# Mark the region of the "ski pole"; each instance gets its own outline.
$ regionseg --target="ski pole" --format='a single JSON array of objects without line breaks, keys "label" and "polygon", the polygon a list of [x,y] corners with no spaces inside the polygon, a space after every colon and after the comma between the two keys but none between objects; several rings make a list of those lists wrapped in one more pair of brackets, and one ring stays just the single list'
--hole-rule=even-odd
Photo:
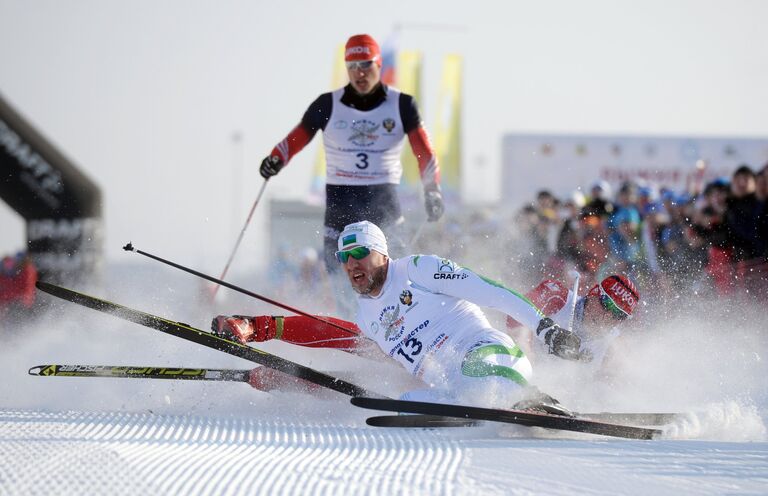
[{"label": "ski pole", "polygon": [[236,341],[232,341],[193,327],[181,322],[174,321],[133,309],[88,295],[38,280],[35,285],[39,290],[61,299],[141,325],[178,338],[193,342],[206,347],[259,364],[289,375],[350,396],[382,396],[377,393],[372,393],[363,388],[341,379],[288,360],[267,352]]},{"label": "ski pole", "polygon": [[[107,378],[175,380],[194,381],[233,382],[250,384],[251,373],[260,370],[275,370],[265,365],[254,369],[229,369],[145,366],[107,365],[75,364],[45,364],[32,367],[27,371],[30,376],[46,377]],[[307,392],[312,391],[306,386],[301,386],[292,382],[275,387],[278,391]],[[272,390],[251,386],[267,393]],[[334,376],[338,376],[339,372],[333,372]]]},{"label": "ski pole", "polygon": [[164,379],[179,380],[216,381],[248,382],[250,370],[220,369],[198,369],[182,367],[175,368],[169,367],[134,366],[96,365],[64,364],[45,364],[32,367],[28,370],[29,375],[45,377],[86,377]]},{"label": "ski pole", "polygon": [[299,315],[313,319],[344,331],[356,337],[364,337],[352,330],[320,317],[308,313],[296,308],[250,291],[227,282],[213,277],[162,258],[137,249],[130,242],[122,248],[126,251],[131,251],[194,275],[249,296],[271,304]]},{"label": "ski pole", "polygon": [[[251,208],[250,212],[240,233],[223,271],[219,278],[223,280],[225,277],[233,260],[250,222],[256,208],[265,190],[268,180],[265,179],[262,185],[254,203]],[[220,284],[217,284],[214,288],[211,297],[212,302],[215,298]]]},{"label": "ski pole", "polygon": [[428,221],[423,221],[419,226],[414,234],[411,239],[410,242],[409,249],[413,249],[416,242],[419,238],[421,233],[427,222]]},{"label": "ski pole", "polygon": [[575,318],[576,303],[578,298],[578,293],[580,278],[580,274],[577,270],[572,270],[569,274],[574,280],[572,292],[573,293],[572,297],[569,322],[568,326],[568,330],[572,332]]}]

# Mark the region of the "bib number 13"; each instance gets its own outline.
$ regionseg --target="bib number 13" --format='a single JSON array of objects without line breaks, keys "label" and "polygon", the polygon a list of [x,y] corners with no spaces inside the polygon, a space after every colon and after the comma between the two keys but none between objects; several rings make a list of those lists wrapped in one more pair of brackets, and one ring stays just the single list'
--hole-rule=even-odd
[{"label": "bib number 13", "polygon": [[[422,343],[415,338],[409,338],[404,344],[404,346],[398,349],[397,354],[402,355],[409,363],[414,363],[412,356],[417,356],[421,352],[422,348]],[[407,351],[404,350],[406,347]]]},{"label": "bib number 13", "polygon": [[368,154],[364,153],[360,152],[362,153],[355,154],[358,160],[355,164],[355,166],[359,169],[364,169],[368,168],[369,164],[368,159],[369,159]]}]

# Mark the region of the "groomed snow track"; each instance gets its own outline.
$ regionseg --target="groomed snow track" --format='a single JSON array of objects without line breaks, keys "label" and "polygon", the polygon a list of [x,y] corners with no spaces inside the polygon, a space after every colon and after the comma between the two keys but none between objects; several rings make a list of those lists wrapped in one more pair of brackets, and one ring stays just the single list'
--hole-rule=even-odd
[{"label": "groomed snow track", "polygon": [[[345,426],[296,424],[231,418],[187,417],[129,413],[45,413],[30,411],[1,411],[0,416],[0,494],[174,494],[197,495],[252,494],[260,492],[302,494],[349,494],[370,491],[373,487],[381,494],[394,494],[406,487],[423,494],[446,494],[454,490],[462,453],[458,443],[424,432],[412,432],[407,436],[388,430],[375,430]],[[406,465],[410,470],[400,472],[396,481],[391,476],[392,468]]]},{"label": "groomed snow track", "polygon": [[338,423],[284,422],[229,416],[185,416],[153,413],[49,412],[38,410],[0,410],[0,495],[131,495],[326,494],[330,495],[389,494],[558,494],[765,494],[768,484],[768,442],[745,443],[700,441],[632,441],[595,437],[554,438],[552,432],[515,426],[505,432],[490,427],[423,430],[367,428],[356,420]]}]

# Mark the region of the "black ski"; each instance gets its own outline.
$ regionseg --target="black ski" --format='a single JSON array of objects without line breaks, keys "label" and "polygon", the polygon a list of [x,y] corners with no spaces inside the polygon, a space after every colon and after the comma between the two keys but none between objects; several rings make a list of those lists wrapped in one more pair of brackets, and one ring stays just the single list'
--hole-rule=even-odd
[{"label": "black ski", "polygon": [[[452,427],[461,427],[477,425],[482,421],[434,415],[412,414],[408,415],[390,415],[370,417],[366,421],[367,425],[382,427],[425,428]],[[602,412],[598,413],[577,413],[576,417],[604,422],[642,426],[661,426],[671,422],[680,414],[672,413],[633,413]]]},{"label": "black ski", "polygon": [[35,284],[40,290],[62,299],[130,321],[235,356],[242,358],[350,396],[364,396],[383,397],[383,396],[342,380],[261,350],[219,337],[211,333],[197,329],[187,324],[166,319],[55,285],[39,281]]},{"label": "black ski", "polygon": [[182,380],[213,381],[248,382],[250,370],[222,369],[205,369],[133,366],[63,364],[46,364],[32,367],[28,371],[29,375],[47,377],[84,377],[117,378],[161,379]]},{"label": "black ski", "polygon": [[371,426],[382,427],[413,428],[434,428],[457,427],[469,427],[478,425],[481,421],[434,415],[428,415],[414,414],[412,415],[390,415],[370,417],[366,419],[366,424]]},{"label": "black ski", "polygon": [[434,415],[464,419],[482,420],[518,424],[527,426],[580,432],[632,439],[652,439],[661,434],[661,430],[656,429],[615,424],[577,417],[570,417],[548,414],[523,411],[494,409],[455,405],[360,397],[352,397],[352,404],[363,408],[388,411],[414,413],[426,415]]}]

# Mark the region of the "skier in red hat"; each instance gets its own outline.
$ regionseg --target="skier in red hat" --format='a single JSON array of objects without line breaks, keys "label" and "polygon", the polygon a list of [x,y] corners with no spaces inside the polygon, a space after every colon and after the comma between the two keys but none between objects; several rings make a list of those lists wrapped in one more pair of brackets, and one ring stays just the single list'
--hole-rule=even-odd
[{"label": "skier in red hat", "polygon": [[[610,369],[606,366],[611,354],[610,349],[620,335],[622,322],[631,319],[640,300],[639,292],[634,283],[624,275],[616,274],[607,277],[590,289],[586,295],[579,297],[562,282],[553,280],[545,280],[525,295],[534,305],[560,325],[573,331],[581,340],[582,354],[605,372]],[[507,317],[507,330],[519,344],[526,349],[526,354],[530,357],[542,354],[535,351],[536,345],[529,332],[513,318]]]},{"label": "skier in red hat", "polygon": [[404,220],[396,190],[403,172],[400,157],[406,135],[417,160],[422,183],[428,221],[437,221],[444,211],[437,158],[422,121],[415,98],[381,82],[382,55],[378,44],[368,33],[350,36],[346,44],[344,56],[349,82],[346,86],[321,95],[310,105],[298,125],[262,161],[260,173],[266,180],[275,175],[322,130],[326,162],[326,208],[324,224],[325,265],[330,274],[339,271],[335,258],[336,240],[346,224],[368,220],[378,225],[387,233],[391,247],[399,256],[405,247],[401,230]]}]

